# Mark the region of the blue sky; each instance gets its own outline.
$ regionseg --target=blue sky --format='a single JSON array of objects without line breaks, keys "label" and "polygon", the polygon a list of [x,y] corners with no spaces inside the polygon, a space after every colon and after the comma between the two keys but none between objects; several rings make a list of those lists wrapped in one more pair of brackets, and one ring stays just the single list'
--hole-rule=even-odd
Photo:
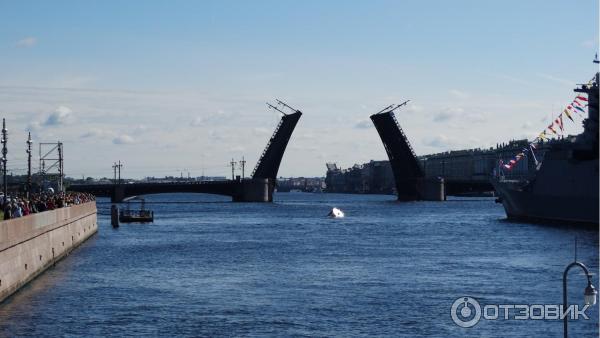
[{"label": "blue sky", "polygon": [[[589,81],[596,69],[591,62],[598,48],[598,2],[590,0],[570,1],[526,1],[183,1],[0,1],[0,114],[7,119],[11,132],[9,166],[17,172],[24,167],[25,154],[20,154],[26,131],[31,130],[36,141],[64,141],[68,176],[110,176],[112,161],[124,160],[123,174],[131,177],[175,175],[187,170],[193,175],[227,175],[227,162],[244,156],[252,168],[278,119],[275,113],[266,109],[265,102],[278,97],[305,112],[289,145],[279,173],[284,176],[323,175],[326,161],[334,161],[343,166],[386,157],[382,146],[367,117],[381,108],[410,98],[411,104],[397,115],[418,155],[469,147],[486,147],[515,138],[534,138],[573,96],[573,84]],[[579,123],[567,126],[572,134],[580,131]]]}]

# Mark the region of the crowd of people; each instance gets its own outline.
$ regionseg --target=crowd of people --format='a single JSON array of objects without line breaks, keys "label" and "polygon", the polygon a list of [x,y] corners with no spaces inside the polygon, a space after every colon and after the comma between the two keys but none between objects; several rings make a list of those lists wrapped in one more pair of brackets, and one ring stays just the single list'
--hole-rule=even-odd
[{"label": "crowd of people", "polygon": [[9,198],[0,197],[2,201],[2,209],[3,215],[1,219],[5,220],[17,218],[54,209],[76,205],[96,200],[94,196],[88,193],[70,192],[62,192],[56,193],[48,192],[44,193],[30,194],[29,198],[23,197],[7,197]]}]

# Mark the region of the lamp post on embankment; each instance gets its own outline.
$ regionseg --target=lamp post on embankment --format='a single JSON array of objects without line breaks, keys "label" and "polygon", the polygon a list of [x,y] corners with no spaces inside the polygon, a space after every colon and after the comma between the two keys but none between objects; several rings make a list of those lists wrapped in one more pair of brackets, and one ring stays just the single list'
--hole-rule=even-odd
[{"label": "lamp post on embankment", "polygon": [[28,156],[28,162],[27,183],[27,190],[26,194],[28,199],[30,197],[30,193],[32,186],[32,171],[31,173],[32,166],[31,168],[32,153],[31,146],[33,142],[31,138],[31,134],[29,131],[28,136],[28,140],[26,141],[27,147],[27,148],[26,152]]},{"label": "lamp post on embankment", "polygon": [[4,200],[6,201],[8,191],[7,186],[7,133],[8,131],[6,127],[5,119],[3,117],[2,139],[1,138],[2,146],[2,158],[3,184],[3,188]]},{"label": "lamp post on embankment", "polygon": [[[564,271],[563,276],[563,311],[567,311],[568,307],[567,290],[567,278],[569,270],[573,267],[576,266],[580,267],[585,273],[587,278],[588,284],[584,292],[584,300],[585,304],[590,306],[596,304],[596,300],[597,292],[595,288],[592,283],[592,276],[590,272],[586,266],[582,263],[575,260],[575,261],[568,265]],[[568,316],[564,315],[563,324],[564,338],[568,338]]]}]

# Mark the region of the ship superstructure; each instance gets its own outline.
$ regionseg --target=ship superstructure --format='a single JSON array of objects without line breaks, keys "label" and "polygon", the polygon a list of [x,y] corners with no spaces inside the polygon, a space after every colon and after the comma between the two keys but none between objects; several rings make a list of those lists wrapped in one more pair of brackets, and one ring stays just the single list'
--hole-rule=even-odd
[{"label": "ship superstructure", "polygon": [[570,142],[559,142],[551,146],[549,150],[545,153],[544,158],[533,175],[526,180],[511,180],[499,178],[494,178],[492,182],[509,219],[556,221],[567,223],[578,223],[591,224],[597,226],[599,221],[599,190],[598,131],[598,89],[599,75],[598,72],[590,83],[578,86],[575,91],[588,101],[588,116],[583,122],[584,131]]}]

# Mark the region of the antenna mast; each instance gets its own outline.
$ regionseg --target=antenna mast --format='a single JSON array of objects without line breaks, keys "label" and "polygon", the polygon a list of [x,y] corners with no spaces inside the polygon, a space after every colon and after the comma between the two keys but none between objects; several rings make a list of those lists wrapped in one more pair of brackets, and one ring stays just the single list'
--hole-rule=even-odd
[{"label": "antenna mast", "polygon": [[384,108],[375,114],[387,113],[390,113],[401,107],[406,105],[411,100],[407,100],[403,102],[403,103],[395,105],[393,104],[388,106]]},{"label": "antenna mast", "polygon": [[267,102],[268,103],[266,103],[268,107],[277,111],[283,114],[283,115],[287,115],[287,114],[277,107],[274,106]]}]

